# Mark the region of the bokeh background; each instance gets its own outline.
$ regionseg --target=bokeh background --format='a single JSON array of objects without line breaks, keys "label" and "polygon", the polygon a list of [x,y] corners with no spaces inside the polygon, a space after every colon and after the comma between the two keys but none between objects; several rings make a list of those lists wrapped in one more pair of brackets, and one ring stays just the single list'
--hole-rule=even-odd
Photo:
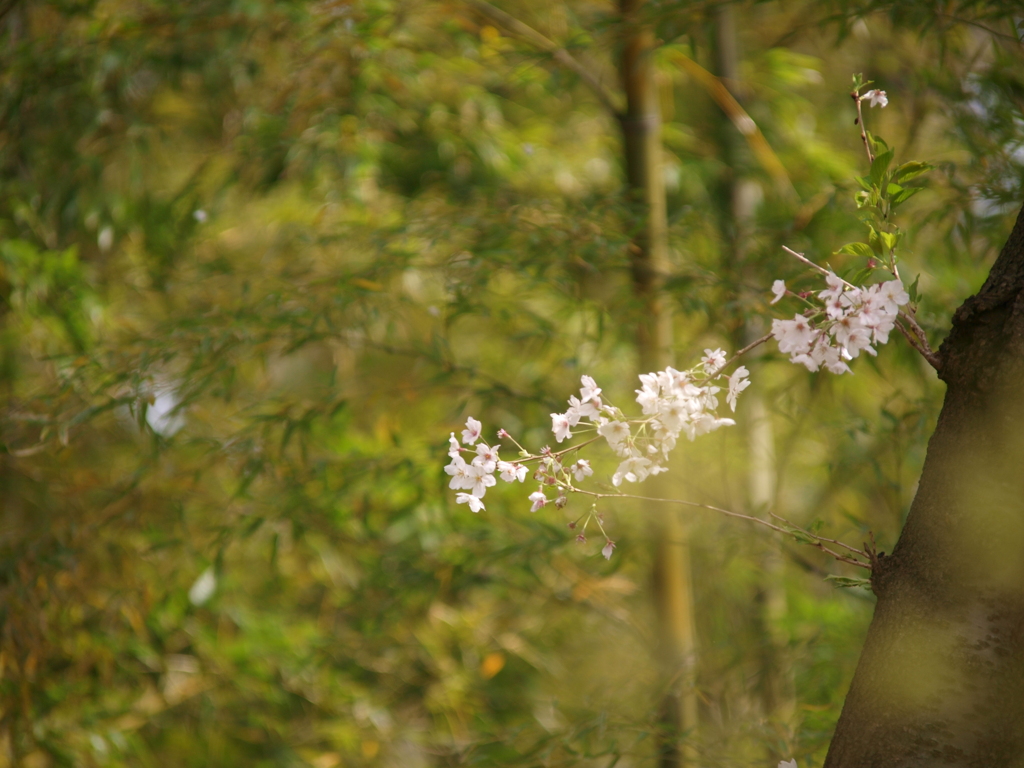
[{"label": "bokeh background", "polygon": [[[443,470],[448,434],[476,415],[490,436],[501,426],[533,449],[551,442],[550,417],[589,373],[622,405],[637,386],[636,320],[620,129],[573,72],[467,3],[426,0],[196,0],[0,0],[0,766],[654,766],[667,681],[657,663],[650,518],[637,503],[603,508],[617,552],[605,562],[600,536],[580,545],[565,525],[585,510],[582,502],[530,514],[526,486],[493,488],[480,515],[455,504]],[[956,306],[979,287],[1013,220],[1024,179],[1024,71],[1017,4],[800,0],[732,3],[652,0],[642,18],[655,29],[672,265],[668,283],[678,368],[693,364],[706,346],[736,348],[769,317],[772,280],[813,288],[782,244],[848,271],[864,265],[833,252],[861,236],[852,179],[866,170],[849,84],[858,71],[889,93],[890,105],[865,117],[898,156],[937,165],[903,213],[905,282],[919,276],[921,322],[937,345]],[[861,576],[815,551],[703,510],[686,511],[696,643],[692,681],[700,721],[687,735],[695,765],[731,767],[821,763],[872,612],[872,594],[823,581],[828,574]],[[943,389],[925,363],[897,337],[874,359],[857,359],[852,376],[811,375],[766,348],[748,363],[754,377],[733,427],[679,447],[670,486],[673,495],[763,516],[769,508],[859,547],[871,531],[882,550],[892,548],[912,497]],[[613,92],[622,20],[613,3],[509,0],[500,7],[568,51]],[[785,169],[773,172],[682,58],[721,76]],[[594,463],[606,481],[612,459],[597,451]]]}]

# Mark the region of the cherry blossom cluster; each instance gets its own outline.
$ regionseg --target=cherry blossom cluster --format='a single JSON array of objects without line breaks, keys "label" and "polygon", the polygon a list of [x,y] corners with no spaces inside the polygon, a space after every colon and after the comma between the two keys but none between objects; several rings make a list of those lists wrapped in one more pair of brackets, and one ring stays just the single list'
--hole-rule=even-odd
[{"label": "cherry blossom cluster", "polygon": [[[835,374],[850,372],[847,361],[857,357],[861,351],[876,356],[875,344],[885,344],[898,319],[900,307],[909,303],[910,298],[898,278],[863,288],[851,285],[830,271],[826,275],[827,288],[817,293],[802,293],[798,295],[810,305],[810,309],[790,320],[773,319],[772,335],[778,342],[780,351],[789,354],[792,362],[805,365],[812,372],[824,368]],[[772,288],[774,304],[789,292],[782,280],[776,280]]]},{"label": "cherry blossom cluster", "polygon": [[[587,443],[603,440],[621,460],[611,479],[616,488],[625,482],[639,482],[666,470],[664,462],[682,434],[690,440],[736,422],[718,415],[719,395],[724,389],[726,402],[734,412],[739,394],[750,385],[748,369],[740,365],[731,375],[725,375],[726,355],[722,349],[706,349],[700,364],[684,372],[669,367],[659,372],[641,375],[636,399],[643,417],[630,418],[605,399],[593,377],[582,375],[579,396],[570,396],[566,412],[551,414],[553,435],[558,444],[571,437],[592,433],[588,441],[561,449],[543,448],[536,455],[524,450],[504,429],[498,431],[498,438],[511,440],[519,450],[519,460],[510,462],[499,459],[499,446],[490,446],[481,440],[482,423],[470,416],[459,440],[452,432],[449,439],[449,463],[445,468],[451,489],[457,490],[456,503],[466,503],[473,513],[485,509],[483,499],[488,488],[495,486],[498,478],[506,482],[525,482],[528,473],[539,487],[528,496],[533,513],[552,502],[558,509],[568,504],[568,495],[594,472],[588,460],[576,457],[570,464],[566,458],[569,453],[577,454]],[[609,539],[602,553],[609,558],[616,544]],[[587,519],[595,518],[603,533],[599,516],[593,510]],[[582,531],[576,538],[586,540]]]},{"label": "cherry blossom cluster", "polygon": [[[623,481],[639,482],[666,470],[663,464],[682,433],[691,441],[698,436],[735,423],[733,419],[718,417],[719,395],[725,385],[727,402],[734,412],[738,396],[750,383],[748,370],[741,365],[730,377],[721,373],[726,364],[725,351],[707,349],[699,365],[687,371],[678,371],[671,367],[659,372],[640,375],[641,389],[636,390],[636,399],[646,419],[627,420],[617,408],[605,405],[600,416],[590,417],[596,428],[597,434],[604,438],[613,452],[622,459],[612,478],[613,485],[620,486]],[[579,420],[574,410],[572,397],[567,414],[551,414],[557,439],[562,424]]]}]

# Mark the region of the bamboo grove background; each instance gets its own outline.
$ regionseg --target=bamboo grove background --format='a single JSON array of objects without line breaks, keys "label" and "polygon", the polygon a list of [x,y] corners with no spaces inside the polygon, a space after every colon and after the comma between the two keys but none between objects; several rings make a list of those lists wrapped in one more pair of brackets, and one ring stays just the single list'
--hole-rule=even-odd
[{"label": "bamboo grove background", "polygon": [[[638,364],[634,332],[646,309],[631,286],[630,253],[637,225],[626,197],[620,131],[579,75],[472,4],[424,1],[5,0],[0,20],[0,764],[15,766],[642,766],[656,763],[667,681],[658,669],[651,519],[627,504],[605,516],[619,547],[607,563],[596,540],[578,545],[566,526],[582,509],[530,511],[519,488],[492,492],[481,515],[456,506],[442,470],[448,435],[472,414],[537,446],[550,442],[549,420],[588,373],[619,403],[631,401]],[[888,91],[891,105],[866,117],[903,159],[936,164],[901,225],[911,233],[903,274],[920,277],[921,317],[936,346],[956,305],[977,288],[1009,229],[1024,179],[1024,71],[1013,3],[695,2],[646,3],[640,17],[657,39],[653,62],[661,120],[673,353],[682,368],[706,347],[737,346],[766,322],[772,279],[802,280],[781,245],[852,267],[833,251],[862,234],[851,196],[864,164],[848,88],[856,71]],[[822,577],[847,572],[817,554],[705,512],[686,513],[695,651],[689,759],[707,767],[821,763],[872,612],[870,592],[836,589]],[[738,426],[681,447],[666,489],[677,496],[764,514],[769,506],[859,545],[871,530],[883,550],[895,540],[913,493],[943,390],[925,364],[898,339],[847,377],[812,376],[768,350],[751,365],[759,399],[739,407]],[[514,1],[500,7],[577,59],[612,90],[624,22],[608,3]],[[685,62],[717,75],[762,132],[768,150],[747,141],[716,100],[713,85]]]}]

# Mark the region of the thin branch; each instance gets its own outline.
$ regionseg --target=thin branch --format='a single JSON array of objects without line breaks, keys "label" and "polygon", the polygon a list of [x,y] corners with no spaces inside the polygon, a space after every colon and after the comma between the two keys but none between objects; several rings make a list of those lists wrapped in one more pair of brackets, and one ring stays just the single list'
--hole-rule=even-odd
[{"label": "thin branch", "polygon": [[[783,244],[783,250],[817,271],[826,276],[832,274],[830,271],[814,263],[808,259],[802,254],[796,252]],[[850,284],[843,281],[848,287],[855,287]]]},{"label": "thin branch", "polygon": [[736,352],[732,359],[733,360],[757,347],[758,346],[768,341],[773,337],[773,333],[768,333],[749,344]]},{"label": "thin branch", "polygon": [[[866,552],[846,544],[838,540],[820,536],[804,529],[801,529],[802,532],[820,541],[833,544],[843,548],[856,555],[866,556]],[[791,522],[771,511],[768,513],[774,518],[787,525],[793,526]]]},{"label": "thin branch", "polygon": [[863,120],[861,101],[861,97],[858,90],[851,91],[851,96],[855,102],[858,116],[857,121],[860,128],[860,135],[865,148],[870,165],[874,160],[874,156],[871,150]]},{"label": "thin branch", "polygon": [[768,333],[739,350],[731,357],[726,362],[722,369],[726,368],[743,355],[773,338],[773,333]]},{"label": "thin branch", "polygon": [[577,74],[596,96],[602,105],[614,118],[622,117],[622,110],[617,107],[614,98],[587,67],[576,59],[566,50],[531,27],[485,0],[465,0],[469,5],[511,33],[524,40],[536,48],[551,55],[555,61]]},{"label": "thin branch", "polygon": [[631,494],[607,494],[572,488],[576,492],[599,499],[612,498],[626,498],[644,501],[667,503],[706,509],[731,517],[745,520],[771,529],[782,534],[796,538],[798,533],[807,537],[809,541],[803,542],[815,547],[839,561],[871,570],[870,564],[843,555],[825,546],[824,542],[839,544],[853,553],[868,557],[867,553],[836,541],[818,536],[795,525],[774,514],[773,516],[796,530],[788,530],[762,519],[707,504],[677,499],[668,499],[642,496]]},{"label": "thin branch", "polygon": [[899,315],[911,328],[914,332],[913,334],[900,322],[896,320],[896,326],[915,350],[919,352],[936,371],[941,371],[941,359],[930,347],[923,331],[913,318],[901,310]]}]

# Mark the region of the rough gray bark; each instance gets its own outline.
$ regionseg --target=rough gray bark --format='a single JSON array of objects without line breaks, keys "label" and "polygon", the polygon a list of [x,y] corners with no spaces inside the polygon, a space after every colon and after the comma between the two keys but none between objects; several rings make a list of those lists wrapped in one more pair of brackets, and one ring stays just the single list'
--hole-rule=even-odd
[{"label": "rough gray bark", "polygon": [[868,636],[825,763],[825,768],[904,768],[922,766],[967,766],[986,768],[1024,765],[1024,209],[981,291],[966,301],[954,315],[952,329],[940,352],[940,378],[947,384],[947,392],[909,517],[892,556],[880,556],[871,576],[878,602]]}]

